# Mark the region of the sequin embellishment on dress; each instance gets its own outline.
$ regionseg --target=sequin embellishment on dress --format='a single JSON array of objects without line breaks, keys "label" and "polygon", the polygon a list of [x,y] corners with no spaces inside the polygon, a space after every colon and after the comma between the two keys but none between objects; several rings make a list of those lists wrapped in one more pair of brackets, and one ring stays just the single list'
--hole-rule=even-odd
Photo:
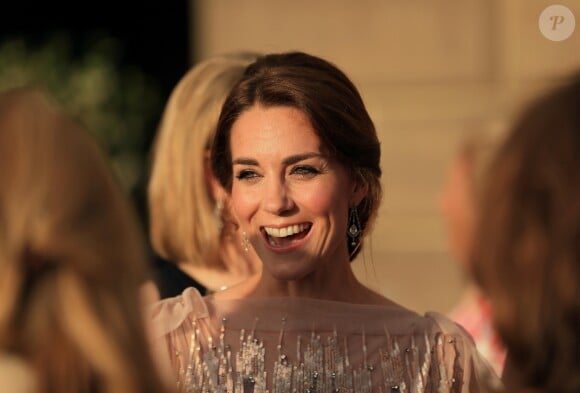
[{"label": "sequin embellishment on dress", "polygon": [[[288,339],[283,318],[276,342],[271,341],[266,345],[255,326],[250,330],[228,331],[227,320],[223,319],[216,338],[206,331],[194,320],[189,320],[181,333],[188,333],[188,353],[173,352],[173,366],[178,372],[177,388],[179,392],[190,393],[354,393],[460,393],[462,388],[463,375],[458,348],[460,338],[440,332],[433,334],[394,336],[385,328],[380,348],[374,348],[375,356],[368,356],[367,336],[363,329],[358,335],[341,336],[337,331],[319,333],[313,330],[305,336],[298,334],[292,340]],[[167,336],[169,348],[179,348],[176,332],[172,332]],[[358,351],[357,361],[353,361],[353,349]],[[232,341],[228,340],[236,333],[237,337]],[[268,353],[267,348],[276,348]],[[293,342],[292,348],[286,344]]]}]

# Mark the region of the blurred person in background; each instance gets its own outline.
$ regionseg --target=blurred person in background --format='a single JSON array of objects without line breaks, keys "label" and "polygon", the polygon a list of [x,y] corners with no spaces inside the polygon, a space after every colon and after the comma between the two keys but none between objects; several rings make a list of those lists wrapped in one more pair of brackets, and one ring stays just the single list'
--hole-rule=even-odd
[{"label": "blurred person in background", "polygon": [[491,164],[482,200],[481,218],[474,248],[473,271],[491,306],[492,320],[508,351],[504,377],[507,392],[562,393],[580,393],[580,75],[577,74],[563,85],[537,99],[522,114]]},{"label": "blurred person in background", "polygon": [[147,291],[152,299],[165,298],[180,295],[187,287],[195,287],[202,293],[211,292],[231,286],[258,272],[260,264],[253,250],[244,251],[242,237],[230,212],[227,194],[210,170],[210,152],[221,107],[232,87],[242,75],[245,68],[257,56],[250,53],[234,53],[207,59],[194,66],[179,82],[172,93],[166,106],[154,146],[152,168],[148,191],[150,222],[150,239],[156,254],[162,258],[155,258],[154,282],[149,284]]},{"label": "blurred person in background", "polygon": [[116,393],[155,393],[166,392],[156,372],[147,342],[138,289],[148,277],[144,240],[139,231],[134,213],[115,180],[104,156],[90,136],[78,125],[64,114],[42,91],[34,89],[18,89],[0,93],[0,388],[1,392]]},{"label": "blurred person in background", "polygon": [[449,317],[464,327],[473,338],[479,351],[493,367],[497,374],[501,374],[505,358],[505,350],[492,324],[490,306],[471,276],[470,269],[473,247],[478,240],[474,235],[479,208],[481,189],[490,162],[502,139],[504,126],[499,122],[476,127],[476,131],[462,141],[449,168],[441,192],[439,202],[441,213],[447,228],[447,236],[451,255],[466,275],[467,285],[458,304],[449,312]]}]

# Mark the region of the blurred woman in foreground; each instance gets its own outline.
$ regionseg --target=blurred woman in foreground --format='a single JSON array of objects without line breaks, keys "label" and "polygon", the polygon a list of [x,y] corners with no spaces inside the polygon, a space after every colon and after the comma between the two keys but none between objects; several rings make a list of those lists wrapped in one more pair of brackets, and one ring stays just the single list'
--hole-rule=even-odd
[{"label": "blurred woman in foreground", "polygon": [[103,155],[89,135],[60,111],[44,94],[35,90],[19,89],[0,94],[0,385],[4,392],[113,393],[156,393],[165,391],[155,371],[147,344],[138,295],[139,287],[147,277],[143,239],[140,235],[133,212],[115,181]]},{"label": "blurred woman in foreground", "polygon": [[490,169],[491,175],[483,196],[483,203],[473,268],[477,279],[491,303],[493,321],[509,353],[504,374],[507,392],[580,393],[580,77],[578,75],[565,85],[540,98],[527,108],[500,149]]}]

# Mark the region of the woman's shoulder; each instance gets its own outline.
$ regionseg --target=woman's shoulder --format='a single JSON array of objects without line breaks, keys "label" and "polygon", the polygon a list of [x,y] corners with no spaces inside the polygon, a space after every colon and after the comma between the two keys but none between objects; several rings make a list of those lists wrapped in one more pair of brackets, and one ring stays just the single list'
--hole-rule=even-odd
[{"label": "woman's shoulder", "polygon": [[163,336],[181,326],[187,318],[199,319],[208,317],[209,313],[204,299],[198,290],[192,286],[183,291],[180,295],[158,301],[149,306],[148,314],[151,321],[154,337],[158,337]]},{"label": "woman's shoulder", "polygon": [[459,337],[463,337],[469,341],[473,343],[473,339],[465,329],[460,325],[452,320],[448,317],[440,313],[432,311],[429,311],[424,314],[423,318],[431,322],[436,330],[440,331],[445,334],[458,336]]},{"label": "woman's shoulder", "polygon": [[432,321],[436,330],[440,332],[440,336],[443,340],[442,345],[448,345],[453,347],[453,352],[460,355],[459,358],[463,360],[462,367],[466,376],[472,380],[474,384],[480,387],[480,391],[488,391],[492,392],[503,391],[503,386],[499,377],[495,372],[490,364],[479,352],[476,347],[474,340],[463,327],[442,314],[435,312],[426,312],[425,318]]}]

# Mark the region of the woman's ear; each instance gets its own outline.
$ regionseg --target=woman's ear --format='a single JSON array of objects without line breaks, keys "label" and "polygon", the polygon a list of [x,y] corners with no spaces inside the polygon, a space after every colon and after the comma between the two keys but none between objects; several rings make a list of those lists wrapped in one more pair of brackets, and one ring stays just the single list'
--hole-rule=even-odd
[{"label": "woman's ear", "polygon": [[368,185],[367,183],[360,174],[356,174],[353,183],[353,187],[351,193],[350,206],[358,206],[361,202],[368,194]]}]

